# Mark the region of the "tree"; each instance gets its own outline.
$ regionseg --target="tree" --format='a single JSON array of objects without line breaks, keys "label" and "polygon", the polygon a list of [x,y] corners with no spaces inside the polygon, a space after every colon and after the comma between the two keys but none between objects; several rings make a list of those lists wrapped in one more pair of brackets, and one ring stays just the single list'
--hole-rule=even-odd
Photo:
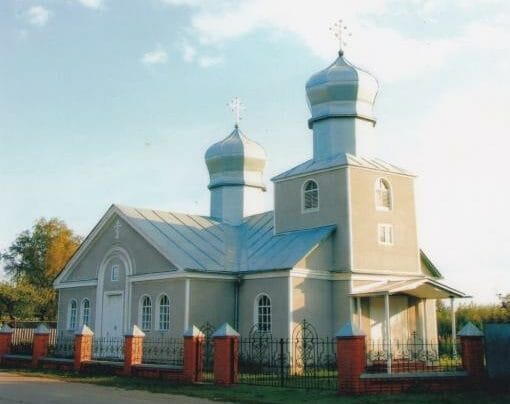
[{"label": "tree", "polygon": [[[32,298],[31,302],[35,316],[42,320],[56,318],[56,292],[52,286],[53,281],[65,264],[77,249],[81,241],[81,237],[77,235],[61,220],[54,218],[48,220],[41,218],[35,224],[31,230],[24,230],[7,250],[0,254],[0,257],[4,263],[4,269],[10,278],[14,289],[10,290],[5,286],[6,296],[12,296],[21,291]],[[21,305],[21,300],[16,304]],[[10,301],[6,297],[4,301]]]}]

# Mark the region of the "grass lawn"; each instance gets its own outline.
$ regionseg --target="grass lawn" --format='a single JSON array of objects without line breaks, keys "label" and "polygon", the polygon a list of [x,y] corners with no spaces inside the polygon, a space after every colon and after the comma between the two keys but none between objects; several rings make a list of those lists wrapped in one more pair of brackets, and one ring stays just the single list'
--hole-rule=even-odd
[{"label": "grass lawn", "polygon": [[357,403],[361,404],[368,403],[460,403],[486,403],[497,404],[510,403],[510,393],[488,393],[484,391],[474,391],[458,393],[410,393],[394,395],[378,395],[354,397],[339,397],[332,391],[308,390],[258,386],[240,385],[228,388],[218,387],[209,384],[197,385],[175,385],[163,380],[121,377],[113,376],[92,376],[52,371],[37,371],[10,369],[4,369],[5,371],[28,376],[36,376],[54,378],[65,381],[87,383],[104,386],[110,386],[125,389],[143,390],[156,393],[166,393],[205,398],[218,401],[225,401],[241,403],[296,403],[300,402],[317,403]]}]

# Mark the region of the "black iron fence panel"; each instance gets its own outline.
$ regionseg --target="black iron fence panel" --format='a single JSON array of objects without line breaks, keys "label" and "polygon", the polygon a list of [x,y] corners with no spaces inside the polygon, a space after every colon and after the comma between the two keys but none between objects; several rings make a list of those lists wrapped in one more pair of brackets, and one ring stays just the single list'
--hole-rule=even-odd
[{"label": "black iron fence panel", "polygon": [[160,364],[183,367],[184,346],[182,338],[160,337],[145,337],[143,343],[143,354],[142,359],[143,363],[152,364]]},{"label": "black iron fence panel", "polygon": [[54,337],[50,337],[48,347],[48,357],[61,358],[70,359],[74,358],[75,337],[72,335],[67,335],[63,333],[59,333]]},{"label": "black iron fence panel", "polygon": [[92,359],[96,360],[111,361],[124,361],[124,337],[96,337],[93,339],[92,354]]},{"label": "black iron fence panel", "polygon": [[393,340],[389,343],[385,341],[375,340],[367,340],[367,363],[365,371],[368,373],[377,373],[390,372],[394,373],[421,372],[448,372],[462,370],[461,348],[459,343],[455,338],[447,337],[441,337],[437,340],[428,341],[418,337],[414,332],[407,341]]},{"label": "black iron fence panel", "polygon": [[336,342],[333,338],[324,338],[318,337],[314,327],[309,323],[304,321],[295,327],[292,338],[273,338],[270,332],[260,331],[254,326],[248,337],[239,338],[239,383],[314,389],[337,389]]},{"label": "black iron fence panel", "polygon": [[214,347],[213,340],[212,336],[216,328],[211,323],[207,322],[200,327],[201,332],[204,334],[203,351],[203,367],[202,380],[205,382],[214,382]]}]

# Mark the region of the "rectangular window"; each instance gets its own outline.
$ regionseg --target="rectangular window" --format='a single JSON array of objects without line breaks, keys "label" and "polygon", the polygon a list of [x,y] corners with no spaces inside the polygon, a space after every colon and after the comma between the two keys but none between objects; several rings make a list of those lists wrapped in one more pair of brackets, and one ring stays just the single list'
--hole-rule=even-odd
[{"label": "rectangular window", "polygon": [[379,244],[386,245],[393,245],[394,241],[393,230],[393,225],[389,224],[379,224],[378,227],[378,238]]},{"label": "rectangular window", "polygon": [[119,277],[119,265],[115,264],[113,264],[111,270],[111,281],[118,281]]}]

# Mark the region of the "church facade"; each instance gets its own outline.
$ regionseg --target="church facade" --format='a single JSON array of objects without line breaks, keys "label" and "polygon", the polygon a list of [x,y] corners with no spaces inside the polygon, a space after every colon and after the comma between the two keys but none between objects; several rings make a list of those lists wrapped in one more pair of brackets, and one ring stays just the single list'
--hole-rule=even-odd
[{"label": "church facade", "polygon": [[313,136],[313,158],[274,177],[274,211],[263,213],[265,150],[242,133],[237,124],[231,134],[208,149],[205,158],[210,176],[211,211],[209,216],[203,216],[112,205],[53,283],[59,292],[58,329],[68,333],[86,323],[98,336],[121,336],[136,324],[148,335],[179,336],[191,326],[209,323],[217,327],[227,321],[244,336],[255,330],[269,332],[276,338],[291,337],[294,327],[304,319],[312,323],[320,336],[333,336],[340,327],[349,322],[372,340],[407,339],[413,332],[428,340],[437,338],[436,299],[463,297],[463,293],[440,282],[441,274],[419,247],[416,224],[413,174],[375,157],[375,118],[372,111],[379,86],[374,77],[348,62],[342,52],[330,66],[311,77],[305,86],[311,114],[308,124]]}]

